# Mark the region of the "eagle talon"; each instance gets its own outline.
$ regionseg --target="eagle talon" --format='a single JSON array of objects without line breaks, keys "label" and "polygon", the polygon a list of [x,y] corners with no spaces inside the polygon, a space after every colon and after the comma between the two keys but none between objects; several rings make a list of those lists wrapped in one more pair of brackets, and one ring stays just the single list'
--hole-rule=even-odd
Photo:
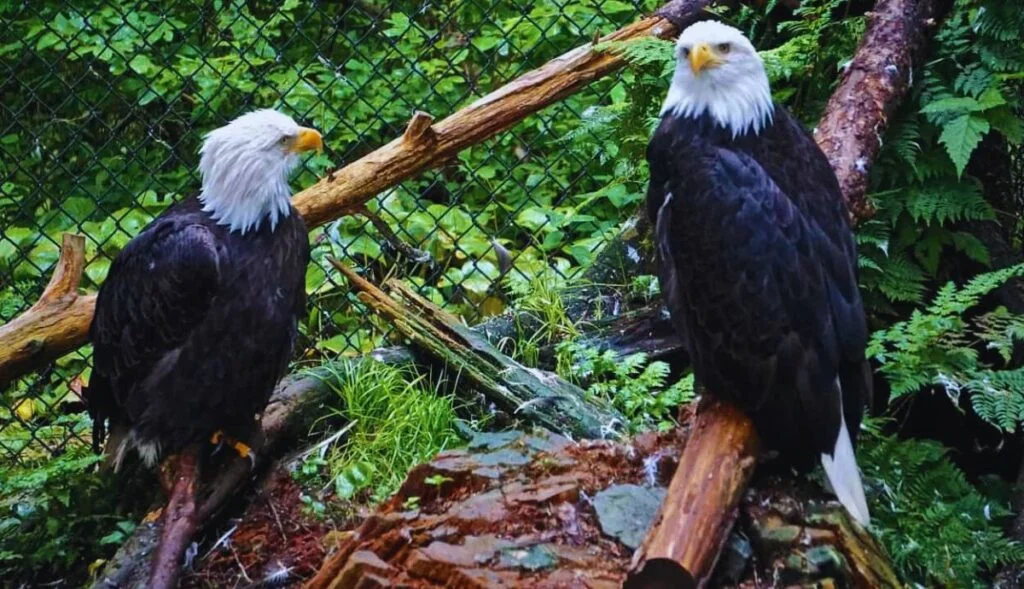
[{"label": "eagle talon", "polygon": [[211,453],[211,457],[217,454],[226,446],[230,446],[242,458],[246,458],[250,461],[251,469],[254,469],[256,465],[255,453],[250,446],[227,435],[222,430],[218,430],[211,435],[210,442],[215,445],[215,449]]},{"label": "eagle talon", "polygon": [[251,469],[255,469],[256,463],[255,452],[247,445],[238,441],[233,441],[232,446],[240,457],[249,459]]},{"label": "eagle talon", "polygon": [[213,450],[210,455],[215,456],[223,449],[224,443],[224,434],[222,430],[218,430],[211,435],[210,439],[210,443],[215,446]]}]

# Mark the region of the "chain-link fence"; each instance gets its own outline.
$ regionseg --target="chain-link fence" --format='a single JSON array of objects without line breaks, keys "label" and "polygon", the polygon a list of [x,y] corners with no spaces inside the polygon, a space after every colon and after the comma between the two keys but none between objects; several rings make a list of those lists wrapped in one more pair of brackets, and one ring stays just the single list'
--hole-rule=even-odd
[{"label": "chain-link fence", "polygon": [[[300,190],[334,166],[344,165],[399,135],[414,109],[442,117],[550,59],[655,9],[657,3],[643,0],[402,0],[347,0],[316,2],[249,0],[102,1],[28,0],[0,4],[0,320],[2,324],[26,310],[41,292],[57,259],[62,232],[85,234],[88,258],[82,288],[94,292],[119,250],[170,203],[197,192],[197,150],[205,132],[252,108],[273,106],[322,131],[329,151],[310,159],[292,185]],[[311,233],[314,252],[306,281],[311,303],[297,355],[299,363],[367,351],[380,344],[386,328],[369,316],[329,269],[325,256],[340,256],[377,279],[396,274],[472,323],[506,308],[516,289],[534,279],[558,280],[587,263],[643,198],[623,146],[606,140],[593,124],[629,107],[629,87],[622,76],[604,80],[526,120],[508,132],[464,152],[446,166],[406,182],[376,198],[370,205],[401,241],[430,255],[427,261],[405,258],[364,217],[346,217]],[[87,442],[89,427],[79,395],[90,374],[88,346],[0,391],[0,457],[27,464],[66,450],[69,443]],[[501,275],[495,243],[510,253],[512,269]]]}]

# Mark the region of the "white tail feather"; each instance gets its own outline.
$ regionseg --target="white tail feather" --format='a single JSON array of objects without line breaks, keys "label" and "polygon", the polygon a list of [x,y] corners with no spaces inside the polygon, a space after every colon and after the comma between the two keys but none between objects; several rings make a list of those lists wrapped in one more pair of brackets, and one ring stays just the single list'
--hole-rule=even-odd
[{"label": "white tail feather", "polygon": [[821,453],[821,461],[830,483],[838,499],[850,514],[856,520],[863,526],[867,527],[871,521],[862,482],[849,433],[841,410],[841,425],[831,457],[825,453]]}]

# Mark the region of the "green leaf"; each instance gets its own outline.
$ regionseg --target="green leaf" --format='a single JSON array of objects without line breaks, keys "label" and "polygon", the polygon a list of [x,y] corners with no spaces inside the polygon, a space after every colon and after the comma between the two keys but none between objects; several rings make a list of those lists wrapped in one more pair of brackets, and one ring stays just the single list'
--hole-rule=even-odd
[{"label": "green leaf", "polygon": [[156,68],[155,64],[151,61],[149,57],[143,54],[138,54],[131,59],[128,63],[129,68],[141,75],[145,76],[153,72]]},{"label": "green leaf", "polygon": [[1014,113],[1010,107],[1006,106],[1000,106],[984,113],[986,118],[994,129],[1002,134],[1007,140],[1016,145],[1024,141],[1024,121]]},{"label": "green leaf", "polygon": [[968,163],[971,155],[984,136],[991,129],[988,121],[978,115],[962,115],[945,125],[941,134],[939,140],[945,147],[948,155],[956,167],[958,176],[962,174]]},{"label": "green leaf", "polygon": [[924,114],[945,113],[955,113],[960,114],[966,112],[979,112],[988,108],[978,100],[970,97],[949,97],[931,102],[919,111]]}]

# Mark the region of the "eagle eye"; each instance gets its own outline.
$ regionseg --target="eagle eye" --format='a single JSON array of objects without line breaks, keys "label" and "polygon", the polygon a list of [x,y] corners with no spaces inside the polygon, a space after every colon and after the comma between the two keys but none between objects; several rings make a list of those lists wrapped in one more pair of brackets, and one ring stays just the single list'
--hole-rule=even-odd
[{"label": "eagle eye", "polygon": [[717,44],[717,50],[722,54],[728,54],[731,49],[731,44],[727,42],[723,43]]},{"label": "eagle eye", "polygon": [[282,145],[288,145],[290,139],[289,136],[285,135],[280,138],[279,143]]},{"label": "eagle eye", "polygon": [[686,46],[682,47],[682,56],[684,59],[689,57],[690,52],[690,48]]}]

